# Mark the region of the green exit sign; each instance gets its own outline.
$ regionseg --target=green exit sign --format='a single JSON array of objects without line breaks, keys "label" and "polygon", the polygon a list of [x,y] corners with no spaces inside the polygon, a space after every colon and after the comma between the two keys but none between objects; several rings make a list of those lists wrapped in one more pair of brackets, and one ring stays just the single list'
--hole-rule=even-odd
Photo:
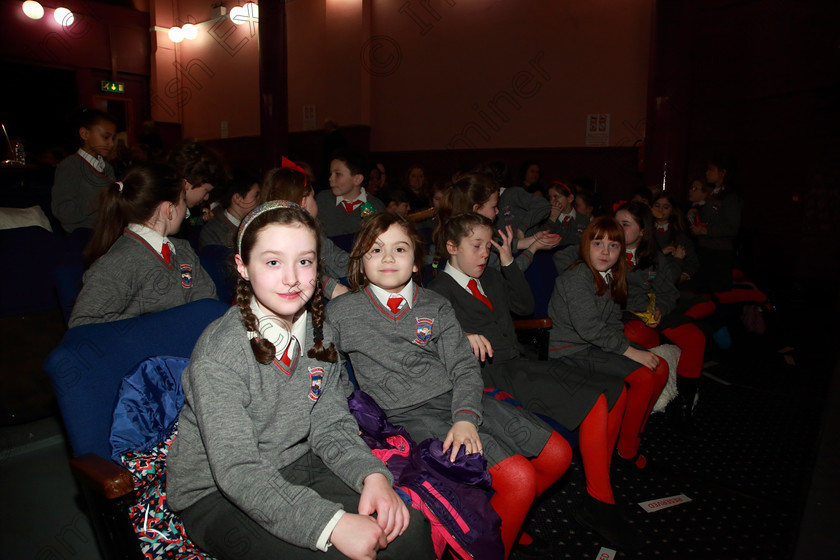
[{"label": "green exit sign", "polygon": [[101,81],[101,91],[105,92],[118,93],[124,93],[124,88],[125,84],[121,82]]}]

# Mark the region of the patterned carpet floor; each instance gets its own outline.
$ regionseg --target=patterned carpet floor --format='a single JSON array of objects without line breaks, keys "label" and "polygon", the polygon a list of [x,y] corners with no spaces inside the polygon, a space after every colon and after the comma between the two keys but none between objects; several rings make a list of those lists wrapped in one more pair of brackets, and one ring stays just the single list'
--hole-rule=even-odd
[{"label": "patterned carpet floor", "polygon": [[[655,472],[646,476],[613,468],[611,474],[617,504],[626,518],[645,536],[645,544],[637,551],[613,550],[600,536],[579,526],[572,517],[573,506],[586,490],[579,455],[575,459],[569,472],[536,503],[525,526],[550,544],[552,551],[546,558],[595,559],[631,558],[692,559],[786,559],[792,557],[816,453],[820,423],[836,354],[837,329],[826,316],[805,320],[795,306],[773,314],[768,331],[762,335],[748,334],[731,322],[733,348],[722,351],[710,345],[692,431],[687,434],[676,431],[664,414],[653,414],[646,428],[641,451],[655,464]],[[681,495],[691,500],[650,512],[638,504]],[[513,559],[533,558],[515,549]],[[808,324],[807,332],[799,325]]]}]

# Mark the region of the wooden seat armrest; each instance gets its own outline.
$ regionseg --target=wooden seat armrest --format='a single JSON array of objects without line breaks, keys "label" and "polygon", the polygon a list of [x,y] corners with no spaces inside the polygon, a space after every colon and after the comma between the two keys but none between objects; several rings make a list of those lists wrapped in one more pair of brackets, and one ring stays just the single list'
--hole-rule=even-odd
[{"label": "wooden seat armrest", "polygon": [[547,317],[543,318],[533,319],[522,319],[514,320],[514,326],[515,330],[523,330],[546,329],[551,328],[553,323],[551,319]]},{"label": "wooden seat armrest", "polygon": [[77,479],[96,493],[108,499],[123,497],[133,491],[134,485],[130,472],[124,468],[95,454],[88,453],[70,459],[71,471]]},{"label": "wooden seat armrest", "polygon": [[435,215],[435,208],[430,208],[425,210],[421,210],[407,215],[406,218],[411,222],[417,222],[425,220],[431,218]]}]

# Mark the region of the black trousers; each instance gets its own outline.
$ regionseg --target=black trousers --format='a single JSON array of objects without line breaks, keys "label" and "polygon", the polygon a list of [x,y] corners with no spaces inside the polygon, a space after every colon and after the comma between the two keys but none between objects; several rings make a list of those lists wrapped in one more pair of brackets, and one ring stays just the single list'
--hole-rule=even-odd
[{"label": "black trousers", "polygon": [[[327,552],[315,551],[288,543],[268,532],[217,491],[203,498],[182,512],[181,516],[190,539],[203,550],[220,560],[332,559],[347,558],[334,547],[330,547]],[[283,477],[291,483],[305,485],[317,491],[322,497],[343,504],[343,509],[349,513],[356,513],[360,495],[329,470],[317,456],[310,452],[281,470]],[[408,558],[431,559],[435,556],[430,534],[430,523],[420,512],[409,507],[411,517],[408,530],[378,553],[377,558],[385,559],[404,560]]]}]

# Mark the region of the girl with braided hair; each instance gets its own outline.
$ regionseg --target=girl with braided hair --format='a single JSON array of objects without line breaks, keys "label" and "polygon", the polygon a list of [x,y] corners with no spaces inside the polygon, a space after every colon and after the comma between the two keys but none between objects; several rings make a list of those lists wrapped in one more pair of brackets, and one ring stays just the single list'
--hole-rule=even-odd
[{"label": "girl with braided hair", "polygon": [[168,500],[174,510],[179,511],[192,541],[216,558],[432,558],[434,554],[428,522],[416,511],[409,511],[392,488],[393,477],[358,435],[358,426],[349,412],[339,374],[340,366],[330,329],[324,325],[324,292],[320,281],[320,236],[317,221],[298,204],[273,200],[254,209],[240,224],[235,259],[238,273],[237,304],[204,331],[182,376],[184,403],[179,419],[179,433],[169,453]]}]

